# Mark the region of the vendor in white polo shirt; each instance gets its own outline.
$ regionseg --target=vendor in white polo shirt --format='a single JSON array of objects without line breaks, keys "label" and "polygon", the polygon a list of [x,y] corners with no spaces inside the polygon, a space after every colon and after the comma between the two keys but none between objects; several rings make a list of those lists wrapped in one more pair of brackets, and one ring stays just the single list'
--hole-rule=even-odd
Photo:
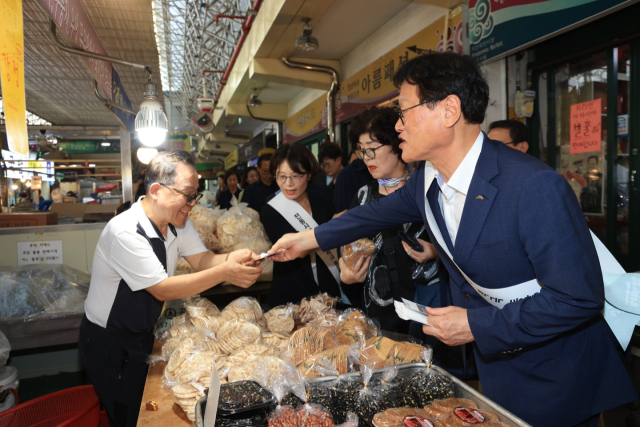
[{"label": "vendor in white polo shirt", "polygon": [[[147,372],[146,360],[152,349],[153,341],[152,329],[162,312],[164,301],[191,296],[226,281],[244,288],[250,287],[260,276],[263,269],[245,264],[260,257],[247,250],[240,250],[230,254],[216,255],[206,249],[188,218],[188,214],[201,196],[197,192],[198,180],[193,157],[185,151],[160,153],[150,162],[145,177],[146,196],[109,222],[100,236],[94,256],[91,284],[85,306],[85,316],[80,327],[79,344],[80,359],[108,414],[112,426],[136,426]],[[183,257],[197,272],[189,275],[173,276],[179,257]]]}]

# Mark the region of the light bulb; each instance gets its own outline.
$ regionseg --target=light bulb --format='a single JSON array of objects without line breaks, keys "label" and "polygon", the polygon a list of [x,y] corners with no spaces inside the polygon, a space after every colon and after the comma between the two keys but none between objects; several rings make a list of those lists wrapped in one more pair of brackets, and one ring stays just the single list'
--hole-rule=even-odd
[{"label": "light bulb", "polygon": [[141,128],[137,129],[137,134],[138,138],[143,145],[150,147],[156,147],[162,144],[166,138],[167,130],[156,128],[149,127],[145,128]]},{"label": "light bulb", "polygon": [[202,177],[199,173],[198,175],[198,179],[201,179]]},{"label": "light bulb", "polygon": [[158,94],[155,84],[149,82],[143,86],[145,99],[140,106],[140,110],[136,116],[135,121],[135,129],[139,139],[142,144],[151,147],[156,147],[163,143],[168,130],[168,121],[161,104],[156,98]]},{"label": "light bulb", "polygon": [[13,184],[11,187],[13,191],[14,189],[14,191],[17,190],[19,188],[17,184]]},{"label": "light bulb", "polygon": [[28,187],[31,187],[32,184],[31,181],[28,181],[24,184]]},{"label": "light bulb", "polygon": [[140,162],[144,164],[148,164],[158,153],[158,150],[154,148],[145,148],[143,147],[138,149],[137,153],[137,157]]},{"label": "light bulb", "polygon": [[26,178],[25,177],[21,177],[20,180],[23,184],[26,180]]}]

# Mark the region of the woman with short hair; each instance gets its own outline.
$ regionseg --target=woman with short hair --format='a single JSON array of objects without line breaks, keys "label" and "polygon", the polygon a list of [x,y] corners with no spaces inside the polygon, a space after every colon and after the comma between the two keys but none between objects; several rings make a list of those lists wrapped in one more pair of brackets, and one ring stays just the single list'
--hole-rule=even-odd
[{"label": "woman with short hair", "polygon": [[[405,333],[409,333],[409,323],[399,318],[395,311],[393,300],[400,301],[404,298],[411,301],[415,298],[422,301],[425,294],[435,293],[434,297],[440,298],[437,254],[432,244],[428,242],[427,232],[421,221],[392,227],[370,237],[375,246],[375,251],[369,256],[359,259],[351,270],[343,258],[340,259],[341,277],[345,289],[353,304],[359,306],[371,317],[378,320],[383,330]],[[399,115],[394,109],[374,107],[353,118],[349,132],[349,138],[358,157],[364,161],[374,180],[360,188],[352,203],[352,208],[367,203],[372,203],[402,188],[411,176],[411,167],[402,160],[402,151],[399,147],[401,141],[394,127]],[[414,250],[399,237],[399,232],[404,233],[414,239],[422,248],[421,252]]]},{"label": "woman with short hair", "polygon": [[[240,195],[240,190],[238,185],[240,181],[240,177],[239,173],[235,170],[230,170],[225,173],[224,179],[224,183],[227,188],[221,192],[218,201],[218,203],[221,209],[228,209],[232,206],[237,204],[239,195]],[[235,199],[235,203],[231,202]]]},{"label": "woman with short hair", "polygon": [[[261,211],[261,221],[270,240],[274,243],[285,234],[311,228],[330,220],[335,213],[327,186],[312,183],[319,171],[319,165],[313,153],[307,148],[297,143],[280,146],[271,159],[270,170],[281,189],[268,199]],[[318,251],[301,258],[283,263],[274,263],[273,278],[269,302],[272,307],[291,302],[298,302],[304,297],[325,292],[334,297],[341,295],[339,283],[338,253],[334,250],[325,252]]]}]

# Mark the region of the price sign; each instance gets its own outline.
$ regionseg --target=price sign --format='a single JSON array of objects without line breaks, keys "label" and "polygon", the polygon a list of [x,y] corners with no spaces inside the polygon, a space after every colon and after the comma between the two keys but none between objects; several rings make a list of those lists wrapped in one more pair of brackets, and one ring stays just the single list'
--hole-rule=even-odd
[{"label": "price sign", "polygon": [[38,241],[34,242],[17,242],[18,262],[18,266],[36,264],[63,264],[63,254],[62,241]]},{"label": "price sign", "polygon": [[602,119],[601,114],[601,99],[596,99],[587,102],[571,105],[570,110],[570,154],[576,154],[590,152],[601,152],[601,123]]},{"label": "price sign", "polygon": [[34,175],[31,179],[32,184],[31,187],[32,190],[41,190],[42,188],[42,178],[43,177]]},{"label": "price sign", "polygon": [[0,69],[2,90],[8,145],[10,151],[28,155],[29,149],[26,122],[26,106],[24,84],[23,23],[22,0],[2,0],[0,4],[0,45]]}]

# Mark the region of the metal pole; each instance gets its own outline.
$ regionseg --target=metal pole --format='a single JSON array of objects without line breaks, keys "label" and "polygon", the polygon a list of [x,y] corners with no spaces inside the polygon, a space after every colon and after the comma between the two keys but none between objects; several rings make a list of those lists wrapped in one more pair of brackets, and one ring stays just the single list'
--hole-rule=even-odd
[{"label": "metal pole", "polygon": [[132,167],[131,133],[123,126],[121,126],[120,133],[121,164],[123,201],[123,203],[129,201],[134,204],[133,196]]}]

